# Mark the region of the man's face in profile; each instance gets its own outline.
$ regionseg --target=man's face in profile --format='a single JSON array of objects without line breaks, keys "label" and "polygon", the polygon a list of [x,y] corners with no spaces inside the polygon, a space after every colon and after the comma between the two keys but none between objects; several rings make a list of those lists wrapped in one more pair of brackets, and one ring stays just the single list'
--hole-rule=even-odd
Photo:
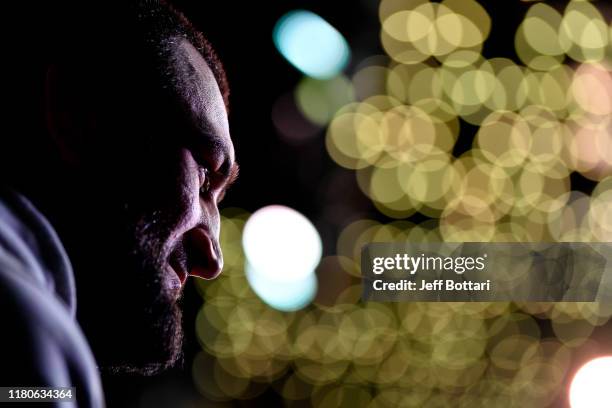
[{"label": "man's face in profile", "polygon": [[[229,131],[226,107],[218,84],[207,62],[191,43],[182,39],[174,42],[168,61],[169,82],[164,84],[145,82],[124,96],[119,85],[117,97],[105,97],[93,102],[92,134],[75,170],[79,173],[78,202],[69,206],[76,211],[63,229],[71,230],[66,246],[74,265],[79,303],[79,319],[101,366],[120,372],[153,373],[174,364],[180,355],[182,342],[181,311],[178,303],[187,276],[191,275],[210,280],[221,272],[223,261],[219,245],[219,215],[217,206],[237,172]],[[58,126],[57,137],[62,140],[62,128],[70,133],[77,125]],[[130,81],[126,80],[121,86],[131,86]],[[86,224],[80,225],[80,216]]]}]

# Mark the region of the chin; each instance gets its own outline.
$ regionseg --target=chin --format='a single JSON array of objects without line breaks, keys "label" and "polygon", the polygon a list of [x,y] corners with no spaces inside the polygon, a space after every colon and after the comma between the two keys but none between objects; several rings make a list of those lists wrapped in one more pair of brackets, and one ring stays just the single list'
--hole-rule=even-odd
[{"label": "chin", "polygon": [[[132,225],[126,230],[115,230],[95,237],[101,245],[90,245],[84,250],[76,269],[86,271],[89,277],[98,275],[98,279],[81,279],[82,284],[78,309],[79,320],[91,345],[98,364],[104,373],[124,375],[154,375],[182,363],[183,332],[181,302],[184,281],[168,264],[173,243],[168,239],[173,234],[175,222],[170,219],[150,216],[133,223],[124,220],[124,225]],[[102,247],[103,242],[107,250],[102,258],[94,249]],[[101,259],[93,264],[90,259]]]},{"label": "chin", "polygon": [[[149,261],[142,257],[130,257],[112,263],[116,265],[128,265],[123,268],[97,266],[95,273],[107,279],[88,280],[89,286],[84,288],[78,310],[80,322],[89,340],[98,363],[105,374],[128,375],[154,375],[182,363],[182,352],[183,336],[181,298],[183,289],[182,285],[176,274]],[[106,266],[110,259],[109,255],[105,260]]]},{"label": "chin", "polygon": [[[158,316],[158,321],[151,321],[149,328],[140,327],[132,333],[137,338],[136,342],[132,341],[120,350],[110,354],[110,361],[101,361],[101,371],[114,375],[129,375],[152,376],[182,364],[183,360],[182,346],[183,342],[182,313],[178,304],[174,304],[165,316]],[[124,359],[116,359],[117,356],[124,356]]]}]

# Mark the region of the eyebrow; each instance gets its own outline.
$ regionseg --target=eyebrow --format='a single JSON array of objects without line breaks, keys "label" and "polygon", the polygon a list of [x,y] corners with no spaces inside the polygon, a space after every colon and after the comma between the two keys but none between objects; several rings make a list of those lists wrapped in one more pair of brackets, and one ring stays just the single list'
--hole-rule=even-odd
[{"label": "eyebrow", "polygon": [[229,188],[230,186],[234,184],[238,177],[239,173],[239,167],[238,163],[234,162],[229,169],[230,170],[225,171],[225,174],[222,174],[225,180],[223,184],[223,189],[225,190]]},{"label": "eyebrow", "polygon": [[239,173],[239,166],[235,161],[230,167],[226,167],[227,170],[223,173],[218,174],[224,179],[218,193],[217,203],[223,200],[228,189],[234,184],[238,177]]},{"label": "eyebrow", "polygon": [[227,144],[221,141],[215,136],[208,132],[196,132],[191,138],[190,147],[189,147],[197,162],[205,166],[209,166],[210,164],[202,151],[211,151],[214,156],[219,156],[224,157],[221,166],[213,173],[218,177],[224,179],[223,184],[230,184],[234,182],[238,175],[239,167],[237,163],[230,159],[229,148]]},{"label": "eyebrow", "polygon": [[202,152],[205,150],[212,151],[212,155],[218,155],[224,158],[220,168],[213,172],[214,176],[218,181],[219,196],[222,198],[226,191],[235,182],[238,177],[239,171],[239,165],[234,161],[230,159],[229,146],[218,138],[211,132],[202,131],[191,132],[191,150],[195,157],[197,162],[203,166],[208,167],[209,163]]}]

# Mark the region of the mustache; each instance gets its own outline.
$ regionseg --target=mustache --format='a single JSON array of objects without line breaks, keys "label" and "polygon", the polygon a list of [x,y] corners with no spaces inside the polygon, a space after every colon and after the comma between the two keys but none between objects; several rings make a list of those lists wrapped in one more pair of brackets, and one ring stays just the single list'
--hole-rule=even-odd
[{"label": "mustache", "polygon": [[177,229],[181,222],[181,217],[160,210],[156,210],[147,215],[139,217],[132,229],[135,239],[135,251],[147,253],[150,257],[154,258],[156,266],[162,266],[166,261],[170,254],[179,243],[169,243],[173,232]]},{"label": "mustache", "polygon": [[[103,237],[99,235],[100,242],[111,239],[112,256],[105,257],[105,261],[117,266],[109,268],[107,263],[99,266],[113,279],[102,279],[91,284],[88,309],[82,309],[90,322],[111,320],[112,325],[90,324],[89,331],[102,371],[108,373],[153,375],[181,363],[183,338],[181,304],[181,294],[167,285],[167,272],[164,268],[168,254],[173,247],[169,245],[172,234],[180,220],[174,213],[165,211],[152,211],[145,215],[137,216],[135,210],[110,220],[114,223],[124,222],[122,226],[117,224]],[[108,308],[101,310],[98,305],[105,300],[108,293],[113,293],[116,298]],[[109,341],[107,333],[111,330],[131,333],[128,339],[120,336]],[[90,267],[91,259],[89,255],[83,267]]]}]

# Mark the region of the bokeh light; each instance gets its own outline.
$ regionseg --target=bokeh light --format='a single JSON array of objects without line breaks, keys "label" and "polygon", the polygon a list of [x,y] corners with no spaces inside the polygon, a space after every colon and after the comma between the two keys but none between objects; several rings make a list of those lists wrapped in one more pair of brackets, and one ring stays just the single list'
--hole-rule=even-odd
[{"label": "bokeh light", "polygon": [[610,390],[609,385],[612,374],[612,357],[608,356],[594,359],[590,361],[581,367],[576,374],[571,384],[570,393],[570,403],[572,408],[596,408],[609,406],[610,400]]},{"label": "bokeh light", "polygon": [[[194,377],[200,391],[216,402],[253,398],[269,387],[291,406],[445,407],[561,406],[576,363],[583,360],[582,351],[607,346],[594,339],[599,330],[611,320],[611,303],[531,302],[459,303],[361,303],[360,258],[362,247],[369,242],[521,242],[612,242],[612,64],[611,29],[595,2],[573,0],[556,8],[539,1],[524,6],[529,9],[520,23],[508,34],[513,51],[485,46],[492,32],[509,26],[493,21],[486,9],[475,0],[382,0],[379,5],[380,43],[385,55],[363,55],[346,70],[347,44],[332,27],[310,12],[291,12],[279,21],[273,37],[280,52],[306,75],[274,106],[273,123],[286,140],[307,140],[313,144],[323,143],[338,172],[355,179],[356,189],[370,205],[334,222],[338,231],[326,241],[326,256],[321,260],[321,239],[309,220],[287,208],[273,207],[250,214],[234,209],[223,212],[221,242],[227,266],[217,281],[196,283],[205,302],[195,324],[203,351],[194,364]],[[606,373],[591,375],[602,367],[578,371],[569,394],[573,407],[596,407],[610,400],[606,394],[610,357],[606,357]],[[300,31],[309,26],[329,34],[335,51],[313,46],[312,36]],[[527,272],[529,265],[516,261],[514,273]],[[347,198],[333,215],[352,208]],[[344,195],[342,184],[333,194]],[[205,368],[216,373],[207,379]],[[584,405],[583,395],[593,399]]]},{"label": "bokeh light", "polygon": [[317,290],[317,282],[316,275],[313,273],[301,278],[290,280],[276,280],[265,274],[260,272],[249,264],[246,265],[246,277],[253,291],[266,303],[275,309],[283,311],[292,311],[301,309],[310,303],[315,297]]},{"label": "bokeh light", "polygon": [[296,102],[293,94],[284,94],[279,97],[273,105],[271,115],[272,122],[281,140],[287,144],[297,146],[305,144],[315,139],[319,134],[322,128],[311,121],[304,116],[303,110],[296,106]]},{"label": "bokeh light", "polygon": [[326,125],[333,117],[336,112],[341,108],[354,100],[354,91],[351,83],[345,76],[337,76],[327,80],[319,80],[307,77],[303,78],[297,87],[295,93],[295,99],[300,110],[307,119],[318,125]]},{"label": "bokeh light", "polygon": [[297,281],[305,278],[312,274],[320,260],[322,252],[322,244],[318,232],[309,220],[301,214],[288,207],[277,205],[264,207],[250,216],[243,230],[242,241],[246,258],[250,266],[263,276],[273,281],[279,282],[288,281]]},{"label": "bokeh light", "polygon": [[343,36],[332,26],[317,14],[303,10],[297,10],[288,13],[279,19],[273,31],[273,40],[279,52],[295,67],[308,76],[319,79],[327,79],[334,76],[344,69],[350,57],[350,51],[347,43]]}]

